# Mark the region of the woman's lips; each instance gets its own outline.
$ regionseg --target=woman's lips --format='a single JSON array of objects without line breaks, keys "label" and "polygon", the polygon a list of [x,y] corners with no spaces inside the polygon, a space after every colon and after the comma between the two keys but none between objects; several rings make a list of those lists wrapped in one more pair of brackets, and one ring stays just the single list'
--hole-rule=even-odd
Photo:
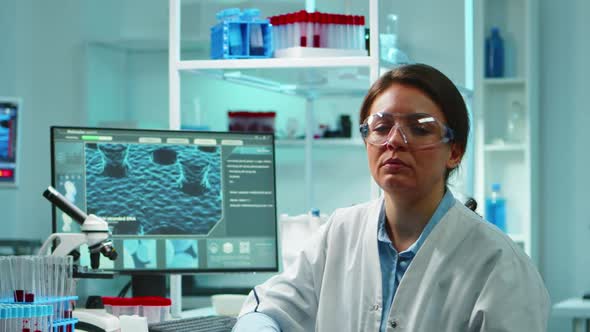
[{"label": "woman's lips", "polygon": [[382,167],[386,169],[394,171],[396,170],[400,170],[405,168],[409,168],[409,165],[403,162],[401,159],[397,158],[392,158],[383,162],[381,166]]}]

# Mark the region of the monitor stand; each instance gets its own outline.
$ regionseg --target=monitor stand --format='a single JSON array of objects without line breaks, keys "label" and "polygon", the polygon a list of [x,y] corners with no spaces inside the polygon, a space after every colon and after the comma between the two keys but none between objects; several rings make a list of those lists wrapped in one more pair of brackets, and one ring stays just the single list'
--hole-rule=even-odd
[{"label": "monitor stand", "polygon": [[[132,275],[131,279],[132,287],[132,296],[136,297],[139,296],[154,296],[167,297],[166,286],[166,275],[143,275]],[[182,311],[182,275],[178,274],[170,274],[170,298],[172,303],[171,308],[171,315],[175,318],[179,318]]]},{"label": "monitor stand", "polygon": [[175,318],[180,318],[182,310],[182,275],[178,274],[170,274],[170,298],[172,302],[171,309],[171,316]]},{"label": "monitor stand", "polygon": [[155,296],[166,297],[166,275],[143,275],[132,275],[131,279],[132,287],[132,296],[136,297],[139,296]]}]

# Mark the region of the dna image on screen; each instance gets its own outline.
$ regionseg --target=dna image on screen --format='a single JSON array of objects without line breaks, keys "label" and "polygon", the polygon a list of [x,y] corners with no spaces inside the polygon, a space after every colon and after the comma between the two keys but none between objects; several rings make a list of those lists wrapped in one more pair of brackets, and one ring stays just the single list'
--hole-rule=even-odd
[{"label": "dna image on screen", "polygon": [[189,235],[207,235],[222,218],[221,149],[216,146],[176,145],[166,144],[86,143],[84,147],[88,213],[94,214],[106,220],[110,224],[114,235]]}]

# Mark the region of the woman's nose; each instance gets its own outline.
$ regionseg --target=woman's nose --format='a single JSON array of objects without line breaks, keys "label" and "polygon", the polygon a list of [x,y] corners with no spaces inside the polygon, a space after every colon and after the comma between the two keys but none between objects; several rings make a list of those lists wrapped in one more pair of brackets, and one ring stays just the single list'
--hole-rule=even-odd
[{"label": "woman's nose", "polygon": [[389,134],[386,144],[388,149],[396,150],[401,148],[405,148],[407,145],[407,139],[405,134],[401,128],[396,126],[394,126]]}]

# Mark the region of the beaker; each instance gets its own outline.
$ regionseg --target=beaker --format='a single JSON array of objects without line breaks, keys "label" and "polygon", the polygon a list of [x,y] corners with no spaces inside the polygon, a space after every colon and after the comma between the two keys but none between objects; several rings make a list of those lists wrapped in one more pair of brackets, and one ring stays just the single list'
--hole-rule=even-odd
[{"label": "beaker", "polygon": [[399,38],[398,31],[398,16],[395,14],[387,14],[385,22],[385,26],[384,33],[379,34],[380,50],[380,56],[381,60],[393,64],[405,64],[410,63],[409,57],[402,51],[399,48],[398,42]]}]

